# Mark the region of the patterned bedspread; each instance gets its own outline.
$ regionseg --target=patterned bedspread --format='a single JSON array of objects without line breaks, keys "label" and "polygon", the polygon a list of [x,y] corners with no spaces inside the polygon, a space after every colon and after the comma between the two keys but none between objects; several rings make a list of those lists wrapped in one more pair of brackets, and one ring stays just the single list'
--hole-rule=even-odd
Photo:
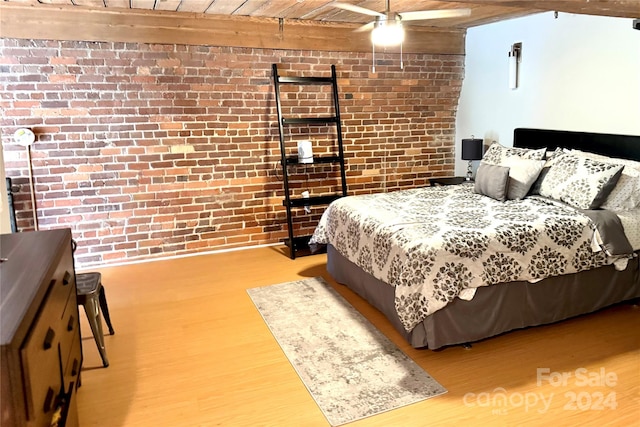
[{"label": "patterned bedspread", "polygon": [[471,185],[437,186],[377,194],[346,197],[333,202],[326,210],[312,238],[312,242],[331,244],[345,257],[375,277],[395,287],[395,305],[404,327],[409,331],[430,314],[438,310],[457,297],[471,299],[477,287],[518,280],[536,281],[549,276],[573,273],[614,262],[602,251],[593,252],[592,245],[594,234],[593,225],[588,217],[568,206],[553,203],[541,198],[531,198],[502,202],[474,193]]}]

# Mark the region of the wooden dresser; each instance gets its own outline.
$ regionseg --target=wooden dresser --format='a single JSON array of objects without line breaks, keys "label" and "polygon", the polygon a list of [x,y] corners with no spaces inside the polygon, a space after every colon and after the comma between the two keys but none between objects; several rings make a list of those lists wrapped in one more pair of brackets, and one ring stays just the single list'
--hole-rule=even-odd
[{"label": "wooden dresser", "polygon": [[75,276],[71,243],[71,231],[67,229],[18,233],[0,235],[0,332],[1,342],[0,365],[0,426],[78,426],[76,391],[82,362],[82,354],[76,297]]}]

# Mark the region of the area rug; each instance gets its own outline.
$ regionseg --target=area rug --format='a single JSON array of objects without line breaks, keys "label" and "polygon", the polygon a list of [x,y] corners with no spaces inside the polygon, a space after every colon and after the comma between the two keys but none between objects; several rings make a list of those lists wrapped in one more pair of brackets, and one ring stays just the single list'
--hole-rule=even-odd
[{"label": "area rug", "polygon": [[275,338],[330,424],[337,426],[388,411],[445,393],[445,389],[398,348],[355,309],[322,278],[318,277],[252,289],[247,291]]}]

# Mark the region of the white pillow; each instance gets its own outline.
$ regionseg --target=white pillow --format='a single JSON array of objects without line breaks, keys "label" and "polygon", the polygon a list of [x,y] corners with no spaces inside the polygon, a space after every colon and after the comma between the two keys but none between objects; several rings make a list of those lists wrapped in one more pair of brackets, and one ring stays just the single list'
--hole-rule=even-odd
[{"label": "white pillow", "polygon": [[556,148],[555,150],[551,152],[547,151],[545,154],[546,161],[536,181],[532,184],[530,192],[535,195],[540,195],[540,188],[543,181],[550,168],[562,155],[566,154],[564,150],[560,148]]},{"label": "white pillow", "polygon": [[627,168],[633,168],[640,171],[640,161],[618,158],[610,157],[594,153],[587,152],[575,149],[568,150],[568,152],[577,156],[585,157],[597,160],[623,165]]},{"label": "white pillow", "polygon": [[540,194],[566,203],[581,209],[596,209],[602,205],[615,186],[620,176],[624,166],[615,164],[605,163],[601,161],[569,154],[564,154],[556,158],[541,184],[540,189]]},{"label": "white pillow", "polygon": [[621,176],[616,185],[605,201],[601,206],[601,208],[615,211],[630,210],[640,207],[640,171],[625,166]]},{"label": "white pillow", "polygon": [[531,187],[538,177],[546,162],[545,160],[535,160],[514,156],[506,158],[502,161],[501,166],[505,166],[509,167],[509,177],[508,184],[507,199],[512,200],[521,200],[527,195]]},{"label": "white pillow", "polygon": [[626,159],[612,158],[592,153],[575,150],[569,151],[577,156],[595,159],[607,163],[625,165],[622,174],[617,183],[605,201],[600,207],[606,209],[616,211],[621,211],[634,209],[640,207],[640,162]]},{"label": "white pillow", "polygon": [[507,158],[516,157],[535,160],[541,160],[545,158],[546,148],[538,149],[529,149],[513,147],[505,147],[498,143],[493,143],[484,154],[482,160],[486,163],[496,165],[502,165],[503,161],[507,159]]}]

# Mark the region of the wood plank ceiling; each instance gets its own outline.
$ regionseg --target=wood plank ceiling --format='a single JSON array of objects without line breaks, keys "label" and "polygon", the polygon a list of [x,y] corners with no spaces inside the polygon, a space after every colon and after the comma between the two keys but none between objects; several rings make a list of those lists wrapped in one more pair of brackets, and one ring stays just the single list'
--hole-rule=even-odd
[{"label": "wood plank ceiling", "polygon": [[[0,37],[11,38],[188,44],[287,49],[364,52],[371,52],[371,42],[366,34],[353,32],[359,27],[374,20],[374,17],[333,7],[333,0],[5,0],[0,2]],[[403,48],[408,53],[463,54],[466,28],[545,11],[550,11],[631,18],[640,18],[640,0],[464,0],[446,1],[424,0],[390,0],[390,9],[397,12],[465,8],[472,9],[469,17],[412,21],[404,27],[408,33]],[[376,11],[385,11],[385,0],[342,0],[344,2]]]},{"label": "wood plank ceiling", "polygon": [[[373,17],[339,9],[331,6],[332,0],[4,0],[4,3],[16,3],[37,6],[56,5],[98,8],[182,12],[200,13],[210,15],[224,15],[240,17],[271,18],[281,18],[285,20],[304,20],[341,23],[364,24],[371,21]],[[423,0],[390,0],[391,10],[403,12],[411,11],[459,8],[471,8],[470,17],[442,19],[412,22],[412,25],[462,28],[466,28],[543,11],[550,11],[618,17],[640,18],[640,0],[467,0],[445,1]],[[385,0],[341,0],[344,2],[377,11],[384,11]]]}]

